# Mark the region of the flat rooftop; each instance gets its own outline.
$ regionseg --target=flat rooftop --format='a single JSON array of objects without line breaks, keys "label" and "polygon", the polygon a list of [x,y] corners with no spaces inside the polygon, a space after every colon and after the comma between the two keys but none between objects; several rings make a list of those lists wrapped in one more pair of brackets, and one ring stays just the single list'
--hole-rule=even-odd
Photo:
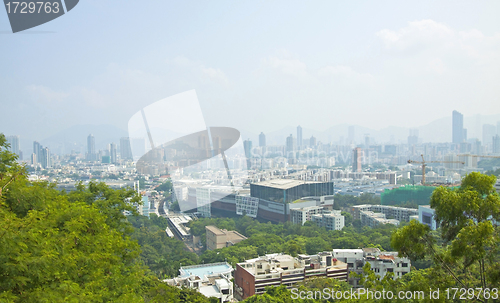
[{"label": "flat rooftop", "polygon": [[276,179],[274,180],[263,181],[261,182],[253,184],[256,185],[269,187],[286,190],[297,186],[303,184],[313,184],[322,183],[324,182],[312,181],[303,181],[299,180],[283,179]]},{"label": "flat rooftop", "polygon": [[214,275],[216,274],[228,272],[234,269],[227,263],[212,263],[214,264],[199,265],[189,266],[180,268],[180,277],[188,277],[192,275],[197,276],[203,279],[204,276]]}]

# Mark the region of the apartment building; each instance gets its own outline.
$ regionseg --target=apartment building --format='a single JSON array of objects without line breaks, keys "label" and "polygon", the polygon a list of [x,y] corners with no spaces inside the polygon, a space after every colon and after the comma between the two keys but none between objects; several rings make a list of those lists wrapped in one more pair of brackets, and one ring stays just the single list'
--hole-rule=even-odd
[{"label": "apartment building", "polygon": [[323,227],[329,230],[340,230],[344,228],[345,224],[345,217],[341,215],[341,211],[332,211],[328,213],[316,214],[312,216],[311,221],[315,222],[319,227]]},{"label": "apartment building", "polygon": [[[390,272],[394,273],[393,279],[397,279],[410,272],[411,262],[408,258],[402,257],[398,257],[398,252],[382,252],[377,248],[365,248],[361,249],[333,249],[333,257],[343,262],[347,263],[349,273],[350,272],[354,272],[358,274],[361,274],[366,263],[369,263],[372,271],[381,279],[388,273]],[[359,279],[350,276],[348,282],[354,287],[362,287],[359,283]]]},{"label": "apartment building", "polygon": [[234,277],[235,289],[235,298],[239,300],[245,299],[256,294],[264,294],[266,286],[278,286],[284,284],[288,289],[297,283],[309,278],[318,277],[322,277],[335,278],[343,281],[347,281],[348,275],[347,264],[338,260],[332,256],[332,252],[323,252],[315,255],[300,255],[297,257],[281,254],[270,254],[243,262],[236,265],[236,269]]}]

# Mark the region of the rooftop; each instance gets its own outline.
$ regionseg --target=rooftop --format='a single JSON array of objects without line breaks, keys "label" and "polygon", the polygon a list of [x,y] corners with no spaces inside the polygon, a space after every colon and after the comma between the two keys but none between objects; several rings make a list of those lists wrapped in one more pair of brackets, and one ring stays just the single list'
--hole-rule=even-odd
[{"label": "rooftop", "polygon": [[216,274],[225,273],[234,269],[226,262],[220,262],[222,263],[217,263],[198,265],[188,266],[180,268],[180,277],[188,277],[192,275],[202,278],[205,276],[216,275]]},{"label": "rooftop", "polygon": [[277,179],[273,180],[270,180],[257,183],[253,184],[254,185],[264,186],[269,187],[286,190],[297,186],[303,184],[312,184],[321,183],[323,182],[309,181],[294,180],[288,179]]}]

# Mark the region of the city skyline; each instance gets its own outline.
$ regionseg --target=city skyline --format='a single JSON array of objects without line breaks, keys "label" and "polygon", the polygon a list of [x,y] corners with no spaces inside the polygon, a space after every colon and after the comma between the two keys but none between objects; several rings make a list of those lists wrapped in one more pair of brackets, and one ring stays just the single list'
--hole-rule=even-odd
[{"label": "city skyline", "polygon": [[[254,133],[269,132],[287,125],[302,125],[306,137],[306,129],[321,130],[338,124],[357,125],[378,130],[390,126],[414,128],[449,115],[450,110],[457,110],[467,116],[500,114],[499,90],[495,80],[500,77],[500,58],[497,51],[500,44],[500,22],[493,12],[498,11],[500,4],[496,2],[436,4],[433,0],[402,4],[396,1],[363,4],[322,2],[302,3],[273,2],[245,3],[218,2],[212,5],[199,3],[194,7],[184,3],[146,3],[139,8],[116,1],[100,1],[90,0],[80,4],[71,15],[40,26],[32,35],[1,35],[3,59],[0,63],[0,97],[5,115],[0,124],[1,131],[7,134],[18,134],[23,138],[43,140],[44,136],[75,125],[90,124],[109,124],[124,130],[131,115],[156,100],[192,89],[196,89],[207,126],[223,125]],[[117,4],[123,6],[119,14],[101,15],[105,11],[112,11]],[[128,32],[143,32],[138,41],[129,40]],[[0,28],[10,29],[7,18],[0,18]],[[135,23],[123,22],[133,17]],[[475,137],[468,126],[469,137]],[[37,49],[26,53],[24,49]]]}]

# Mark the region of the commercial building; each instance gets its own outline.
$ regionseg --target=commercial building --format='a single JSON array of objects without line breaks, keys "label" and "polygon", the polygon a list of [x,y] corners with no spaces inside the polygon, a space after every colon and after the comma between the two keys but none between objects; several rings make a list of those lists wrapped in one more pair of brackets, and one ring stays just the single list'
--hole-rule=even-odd
[{"label": "commercial building", "polygon": [[269,254],[237,264],[234,277],[235,289],[235,298],[239,300],[243,300],[251,296],[264,293],[267,286],[275,286],[284,285],[288,288],[292,288],[297,283],[309,278],[320,277],[335,278],[343,281],[347,281],[348,275],[347,264],[338,260],[333,257],[331,252],[323,252],[315,255],[300,255],[297,257],[281,254]]},{"label": "commercial building", "polygon": [[259,199],[257,198],[252,197],[249,195],[237,195],[235,196],[236,208],[236,214],[239,215],[246,215],[255,219],[258,215]]},{"label": "commercial building", "polygon": [[179,269],[180,275],[176,278],[164,280],[168,285],[179,287],[185,287],[195,289],[205,296],[208,297],[215,297],[221,302],[229,302],[233,301],[233,284],[231,281],[231,275],[234,269],[226,262],[222,262],[218,263],[206,264],[182,267]]},{"label": "commercial building", "polygon": [[214,250],[234,245],[248,238],[235,231],[228,231],[224,229],[220,229],[214,226],[206,226],[206,244],[208,250]]},{"label": "commercial building", "polygon": [[290,213],[289,212],[291,202],[298,200],[304,197],[313,197],[334,195],[334,187],[332,182],[326,182],[304,181],[285,179],[277,179],[273,180],[250,184],[250,193],[252,197],[259,199],[259,218],[276,222],[284,222],[289,220]]}]

